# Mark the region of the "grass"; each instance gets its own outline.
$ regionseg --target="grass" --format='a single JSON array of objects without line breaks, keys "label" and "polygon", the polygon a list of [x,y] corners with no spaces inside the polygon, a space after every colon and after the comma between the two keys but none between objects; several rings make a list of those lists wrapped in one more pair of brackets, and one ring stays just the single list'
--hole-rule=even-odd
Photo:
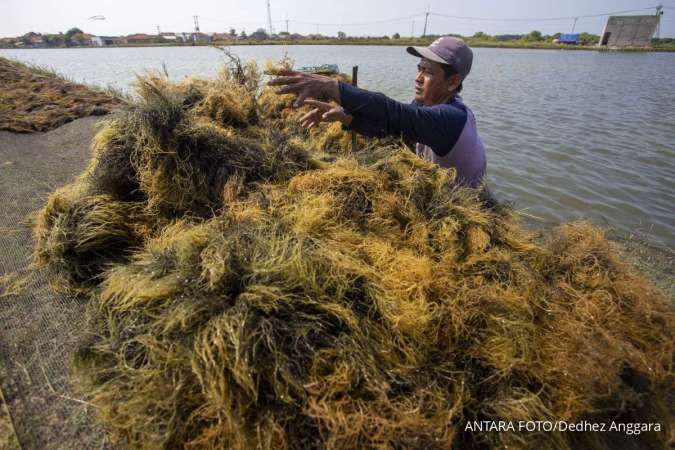
[{"label": "grass", "polygon": [[[429,38],[409,38],[403,37],[398,39],[366,38],[350,39],[352,38],[340,39],[328,38],[320,39],[270,40],[242,40],[220,41],[209,43],[190,43],[180,44],[172,43],[150,44],[132,44],[123,45],[119,47],[142,47],[191,46],[208,46],[213,45],[236,46],[259,45],[349,45],[382,46],[427,46],[434,40]],[[658,43],[649,48],[622,48],[616,49],[600,48],[593,45],[556,44],[548,41],[534,41],[522,40],[500,41],[488,39],[476,39],[468,37],[464,40],[472,47],[519,49],[579,50],[633,52],[648,52],[652,51],[663,52],[675,51],[675,43]]]},{"label": "grass", "polygon": [[[191,43],[175,43],[171,42],[161,43],[126,44],[114,47],[158,47],[181,46],[201,46],[222,45],[226,46],[267,45],[357,45],[380,46],[428,46],[435,38],[419,38],[402,37],[398,39],[372,38],[351,38],[341,39],[329,38],[311,39],[305,38],[288,40],[278,39],[255,40],[251,39],[239,40],[241,39],[217,41],[210,43],[205,42]],[[634,52],[670,52],[675,51],[675,43],[669,42],[658,42],[647,48],[620,48],[616,49],[600,48],[593,44],[558,44],[548,41],[535,41],[523,39],[503,41],[492,39],[465,37],[464,40],[472,47],[520,49],[580,50]]]}]

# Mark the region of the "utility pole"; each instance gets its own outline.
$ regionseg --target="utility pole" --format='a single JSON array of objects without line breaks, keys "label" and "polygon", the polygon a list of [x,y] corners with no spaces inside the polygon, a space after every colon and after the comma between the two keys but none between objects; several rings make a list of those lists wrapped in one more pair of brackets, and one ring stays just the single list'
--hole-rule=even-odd
[{"label": "utility pole", "polygon": [[289,31],[289,20],[287,19],[285,20],[286,26],[286,32],[288,35]]},{"label": "utility pole", "polygon": [[271,13],[271,7],[270,0],[267,0],[267,10],[268,20],[269,36],[271,37],[273,34],[272,20]]},{"label": "utility pole", "polygon": [[574,18],[574,21],[572,29],[572,34],[574,33],[577,21],[578,21],[578,18]]},{"label": "utility pole", "polygon": [[198,33],[200,32],[198,19],[199,17],[200,16],[197,15],[193,16],[193,17],[195,29],[195,32]]},{"label": "utility pole", "polygon": [[412,26],[411,33],[411,37],[414,37],[414,32],[415,22],[416,21],[412,20]]},{"label": "utility pole", "polygon": [[428,19],[430,12],[430,6],[429,4],[428,9],[425,15],[425,20],[423,33],[422,37],[425,37],[426,35]]},{"label": "utility pole", "polygon": [[656,35],[657,39],[660,39],[660,21],[661,17],[663,14],[663,6],[664,5],[660,4],[656,7],[657,24],[657,28]]}]

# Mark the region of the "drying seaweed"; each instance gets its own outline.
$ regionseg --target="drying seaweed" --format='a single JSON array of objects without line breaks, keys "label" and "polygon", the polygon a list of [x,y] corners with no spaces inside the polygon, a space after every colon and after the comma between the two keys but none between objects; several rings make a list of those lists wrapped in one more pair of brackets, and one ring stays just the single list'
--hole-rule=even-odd
[{"label": "drying seaweed", "polygon": [[59,287],[77,291],[79,287],[88,288],[97,283],[99,275],[110,265],[126,261],[134,250],[142,245],[144,237],[150,234],[151,227],[149,219],[143,210],[142,203],[120,202],[107,195],[89,195],[87,188],[80,181],[52,193],[45,207],[38,217],[35,229],[36,246],[35,259],[39,266],[49,266],[55,273],[54,279]]},{"label": "drying seaweed", "polygon": [[[79,392],[93,405],[116,443],[133,448],[329,448],[407,448],[418,449],[534,447],[563,449],[616,447],[628,443],[645,447],[666,447],[673,425],[672,377],[674,314],[660,292],[623,262],[598,229],[586,224],[564,225],[545,242],[534,241],[506,207],[487,208],[476,191],[454,185],[454,173],[423,161],[402,146],[379,142],[352,156],[342,130],[332,125],[309,134],[294,123],[303,110],[286,108],[290,99],[246,84],[247,72],[237,64],[216,81],[171,83],[158,75],[140,80],[138,100],[115,115],[97,137],[92,165],[76,183],[51,195],[36,228],[38,259],[79,284],[91,283],[88,327],[75,359]],[[467,421],[535,420],[659,422],[663,431],[630,436],[614,433],[472,433],[465,430]],[[327,152],[342,156],[330,163],[318,162]]]},{"label": "drying seaweed", "polygon": [[81,84],[68,80],[48,69],[24,64],[0,57],[0,129],[18,133],[45,132],[82,117],[105,115],[117,108],[123,103],[123,99],[95,87]]},{"label": "drying seaweed", "polygon": [[[264,200],[233,201],[224,214],[195,227],[180,225],[167,231],[129,264],[108,273],[93,316],[89,341],[79,349],[77,362],[85,391],[120,440],[131,447],[322,448],[445,448],[461,444],[488,447],[542,445],[554,448],[607,447],[615,435],[601,437],[540,433],[470,434],[462,431],[467,420],[648,420],[670,423],[666,393],[671,386],[673,316],[657,292],[621,264],[599,231],[585,224],[562,227],[550,244],[538,246],[517,227],[508,211],[486,211],[476,193],[450,185],[451,175],[402,150],[370,168],[347,160],[293,177],[288,184],[264,187]],[[665,443],[666,434],[642,436],[643,443]]]},{"label": "drying seaweed", "polygon": [[0,299],[20,296],[31,283],[30,274],[26,273],[12,272],[0,276]]}]

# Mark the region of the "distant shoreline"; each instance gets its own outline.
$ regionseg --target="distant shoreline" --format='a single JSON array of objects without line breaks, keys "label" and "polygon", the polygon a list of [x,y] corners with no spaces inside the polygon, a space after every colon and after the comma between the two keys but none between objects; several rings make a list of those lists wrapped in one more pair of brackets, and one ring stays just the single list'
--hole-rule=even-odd
[{"label": "distant shoreline", "polygon": [[[275,40],[255,42],[224,41],[208,43],[152,43],[113,45],[99,47],[88,46],[62,47],[0,47],[1,50],[63,49],[65,48],[74,49],[130,48],[169,47],[249,46],[261,46],[265,45],[288,46],[308,45],[353,46],[398,46],[427,45],[431,42],[427,40],[408,40],[404,39],[392,40],[348,40],[340,41],[333,39],[329,40],[307,40],[281,41]],[[540,50],[587,51],[610,52],[675,52],[675,46],[643,48],[606,48],[593,46],[575,45],[563,45],[551,43],[491,42],[469,40],[466,41],[472,48],[526,49]]]}]

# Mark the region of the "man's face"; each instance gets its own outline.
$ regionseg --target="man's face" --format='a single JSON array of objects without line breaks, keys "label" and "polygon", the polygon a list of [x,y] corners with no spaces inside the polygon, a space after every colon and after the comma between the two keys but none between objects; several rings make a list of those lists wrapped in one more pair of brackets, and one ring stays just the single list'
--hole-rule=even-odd
[{"label": "man's face", "polygon": [[447,101],[452,92],[458,87],[461,82],[461,77],[456,75],[446,78],[441,64],[424,58],[422,58],[418,65],[418,71],[415,80],[415,101],[425,106],[443,103]]}]

